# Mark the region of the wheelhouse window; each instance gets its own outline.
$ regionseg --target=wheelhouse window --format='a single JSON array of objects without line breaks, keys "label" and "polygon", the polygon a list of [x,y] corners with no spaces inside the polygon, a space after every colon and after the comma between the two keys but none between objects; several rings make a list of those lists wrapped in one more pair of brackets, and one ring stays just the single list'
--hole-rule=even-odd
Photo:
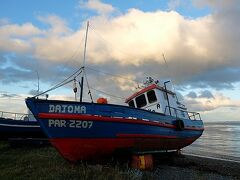
[{"label": "wheelhouse window", "polygon": [[135,107],[134,102],[132,99],[131,101],[129,101],[128,105],[131,107]]},{"label": "wheelhouse window", "polygon": [[138,108],[140,108],[146,105],[147,104],[146,99],[144,94],[141,95],[137,97],[136,98],[136,104]]},{"label": "wheelhouse window", "polygon": [[152,103],[157,101],[157,98],[154,90],[151,90],[147,92],[147,96],[149,103]]}]

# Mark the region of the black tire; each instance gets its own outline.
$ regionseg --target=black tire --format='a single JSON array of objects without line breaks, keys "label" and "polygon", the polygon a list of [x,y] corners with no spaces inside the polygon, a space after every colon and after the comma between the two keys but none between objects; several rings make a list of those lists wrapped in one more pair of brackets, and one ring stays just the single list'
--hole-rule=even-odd
[{"label": "black tire", "polygon": [[177,119],[175,122],[176,130],[180,131],[184,130],[184,124],[183,120]]}]

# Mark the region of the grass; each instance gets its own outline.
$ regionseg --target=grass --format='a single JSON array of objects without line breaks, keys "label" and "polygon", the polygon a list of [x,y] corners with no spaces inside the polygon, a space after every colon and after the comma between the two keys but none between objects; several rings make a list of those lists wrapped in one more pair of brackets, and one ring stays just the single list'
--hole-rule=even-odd
[{"label": "grass", "polygon": [[148,172],[142,172],[138,170],[133,170],[128,168],[127,164],[121,165],[116,165],[111,164],[105,165],[99,165],[97,164],[93,165],[82,163],[73,164],[63,159],[54,148],[50,146],[48,147],[35,148],[27,147],[16,148],[12,147],[6,142],[0,142],[0,179],[40,179],[59,179],[57,180],[66,179],[100,179],[110,179],[108,180],[117,179],[152,179]]},{"label": "grass", "polygon": [[38,148],[28,147],[20,147],[16,148],[12,147],[6,142],[0,142],[0,180],[11,179],[21,179],[25,180],[32,179],[50,179],[48,180],[55,179],[59,180],[64,179],[108,180],[119,180],[126,179],[132,180],[145,179],[149,180],[158,179],[182,179],[186,177],[190,177],[193,179],[224,179],[228,177],[221,173],[214,172],[214,169],[205,171],[201,164],[201,158],[197,160],[192,161],[187,158],[185,163],[183,158],[175,159],[170,156],[170,158],[166,157],[158,158],[155,162],[157,166],[153,171],[142,171],[129,168],[127,163],[117,163],[109,162],[102,165],[85,163],[81,162],[76,164],[71,163],[62,158],[56,150],[52,146]]}]

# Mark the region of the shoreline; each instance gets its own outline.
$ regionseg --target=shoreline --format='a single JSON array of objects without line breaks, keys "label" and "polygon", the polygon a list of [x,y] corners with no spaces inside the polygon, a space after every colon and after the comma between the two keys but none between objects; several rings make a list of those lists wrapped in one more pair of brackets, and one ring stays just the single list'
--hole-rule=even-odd
[{"label": "shoreline", "polygon": [[240,160],[238,160],[238,159],[237,157],[234,161],[234,157],[230,156],[232,157],[227,156],[217,155],[216,157],[212,156],[206,156],[199,154],[195,153],[197,154],[193,153],[182,153],[182,155],[189,156],[197,157],[201,158],[205,158],[210,159],[224,161],[238,163],[240,164]]}]

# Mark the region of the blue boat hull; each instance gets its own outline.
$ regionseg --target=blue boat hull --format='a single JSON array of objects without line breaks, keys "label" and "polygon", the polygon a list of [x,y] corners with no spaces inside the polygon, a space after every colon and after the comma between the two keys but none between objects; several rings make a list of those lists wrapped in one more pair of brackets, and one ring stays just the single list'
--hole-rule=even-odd
[{"label": "blue boat hull", "polygon": [[200,137],[203,131],[203,125],[202,121],[194,121],[187,119],[181,119],[184,125],[181,129],[178,128],[176,122],[180,120],[174,117],[148,111],[125,106],[106,104],[85,103],[65,101],[39,100],[40,99],[26,98],[26,104],[40,124],[50,141],[65,158],[71,161],[83,160],[113,155],[111,154],[120,149],[135,151],[150,151],[173,150],[180,149],[190,144]]},{"label": "blue boat hull", "polygon": [[7,140],[11,138],[46,138],[46,136],[41,129],[39,123],[37,122],[26,121],[20,120],[15,120],[7,118],[0,118],[0,140]]}]

